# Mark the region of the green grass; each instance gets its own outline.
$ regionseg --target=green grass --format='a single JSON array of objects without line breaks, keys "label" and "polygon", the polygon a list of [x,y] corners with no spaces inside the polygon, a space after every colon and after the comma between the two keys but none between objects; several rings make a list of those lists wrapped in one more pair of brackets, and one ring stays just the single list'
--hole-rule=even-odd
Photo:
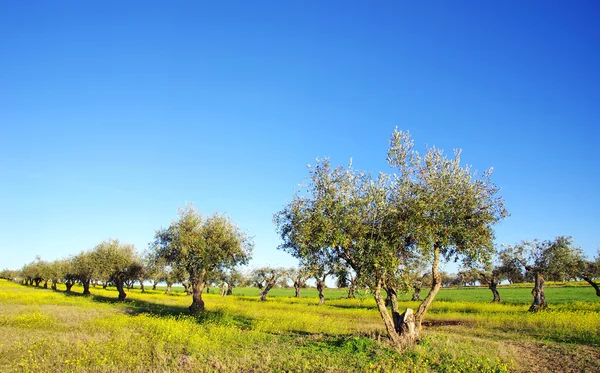
[{"label": "green grass", "polygon": [[[491,292],[484,288],[442,289],[427,316],[421,342],[400,354],[388,346],[380,317],[371,296],[363,294],[359,299],[344,299],[345,290],[326,289],[326,304],[319,307],[316,289],[302,289],[302,298],[293,298],[293,289],[274,289],[266,302],[259,302],[256,288],[234,288],[234,295],[223,298],[217,294],[205,294],[206,312],[197,319],[186,315],[191,298],[179,291],[167,296],[160,290],[142,293],[137,289],[129,291],[126,303],[114,302],[118,294],[112,289],[91,288],[92,296],[87,297],[20,285],[0,280],[0,371],[5,372],[267,372],[389,372],[470,372],[545,371],[531,367],[532,356],[544,356],[549,372],[566,363],[572,371],[600,372],[600,300],[589,287],[559,287],[546,289],[550,310],[533,314],[526,312],[531,296],[526,288],[499,288],[505,304],[490,304]],[[399,306],[416,308],[417,303],[408,301],[408,295],[401,295]],[[75,292],[81,292],[81,287],[73,287]]]}]

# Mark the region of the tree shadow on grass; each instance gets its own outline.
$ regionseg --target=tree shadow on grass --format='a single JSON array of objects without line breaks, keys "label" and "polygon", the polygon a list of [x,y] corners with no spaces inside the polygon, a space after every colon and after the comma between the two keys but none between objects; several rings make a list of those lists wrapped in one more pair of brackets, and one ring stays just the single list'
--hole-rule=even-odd
[{"label": "tree shadow on grass", "polygon": [[[90,299],[94,302],[111,304],[121,306],[123,311],[127,314],[132,316],[141,315],[150,315],[156,317],[168,317],[191,316],[187,307],[175,305],[169,305],[137,299],[127,299],[123,301],[110,297],[101,295],[93,294],[87,296],[79,293],[60,291],[67,296],[80,297],[84,297]],[[254,319],[243,315],[226,313],[219,310],[205,310],[195,318],[198,323],[204,324],[208,323],[218,325],[233,326],[247,330],[252,329],[255,323]]]}]

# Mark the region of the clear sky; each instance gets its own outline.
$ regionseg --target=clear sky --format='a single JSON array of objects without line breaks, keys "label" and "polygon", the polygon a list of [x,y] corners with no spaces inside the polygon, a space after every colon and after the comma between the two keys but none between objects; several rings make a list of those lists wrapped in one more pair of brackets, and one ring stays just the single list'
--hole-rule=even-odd
[{"label": "clear sky", "polygon": [[600,245],[600,179],[598,145],[600,138],[600,3],[596,1],[242,1],[0,1],[0,268],[19,268],[39,255],[48,261],[81,251],[113,237],[144,250],[156,231],[176,218],[177,208],[191,201],[202,213],[225,212],[255,239],[254,265],[293,265],[295,260],[275,248],[280,244],[272,219],[308,175],[306,167],[317,157],[330,157],[334,164],[345,164],[351,156],[357,169],[390,171],[385,161],[388,139],[394,127],[410,131],[421,150],[427,143],[444,149],[463,148],[463,160],[480,171],[494,166],[493,180],[500,186],[511,216],[497,227],[497,243],[570,235],[591,256]]}]

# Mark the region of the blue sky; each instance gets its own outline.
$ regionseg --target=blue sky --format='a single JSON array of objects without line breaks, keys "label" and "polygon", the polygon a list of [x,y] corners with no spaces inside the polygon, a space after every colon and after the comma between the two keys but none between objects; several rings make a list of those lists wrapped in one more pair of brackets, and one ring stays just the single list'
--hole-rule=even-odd
[{"label": "blue sky", "polygon": [[385,162],[388,138],[395,127],[411,131],[418,146],[433,145],[448,150],[463,148],[463,161],[482,171],[494,166],[493,180],[500,186],[511,216],[497,227],[497,243],[569,235],[591,256],[600,245],[600,213],[598,151],[600,115],[600,5],[595,1],[446,1],[414,2],[392,1],[154,2],[5,1],[0,3],[0,204],[1,268],[19,268],[39,255],[47,261],[79,252],[111,237],[146,248],[157,229],[167,226],[184,203],[192,201],[202,213],[225,212],[253,237],[256,245],[252,266],[267,264],[293,265],[295,260],[276,250],[279,240],[271,219],[308,175],[306,167],[317,157],[330,157],[334,164],[345,164],[351,157],[357,169],[389,171]]}]

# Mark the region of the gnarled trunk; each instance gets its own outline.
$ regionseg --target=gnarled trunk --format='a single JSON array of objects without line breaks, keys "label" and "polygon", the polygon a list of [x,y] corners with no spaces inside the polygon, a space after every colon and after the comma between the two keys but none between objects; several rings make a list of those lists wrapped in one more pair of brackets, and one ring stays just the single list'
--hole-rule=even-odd
[{"label": "gnarled trunk", "polygon": [[317,289],[319,293],[319,304],[324,304],[324,296],[323,292],[325,287],[325,285],[324,281],[320,280],[318,280],[317,283]]},{"label": "gnarled trunk", "polygon": [[73,282],[67,281],[65,283],[66,288],[66,292],[71,292],[72,287],[74,284]]},{"label": "gnarled trunk", "polygon": [[295,283],[294,281],[295,296],[296,298],[300,298],[300,284],[296,281]]},{"label": "gnarled trunk", "polygon": [[351,284],[348,289],[348,293],[347,298],[350,299],[354,299],[355,297],[355,285],[353,284]]},{"label": "gnarled trunk", "polygon": [[[386,307],[385,302],[381,294],[381,284],[378,284],[374,292],[374,297],[388,334],[393,344],[398,347],[404,347],[415,342],[418,336],[416,331],[414,314],[412,310],[408,308],[401,316],[397,311],[393,311],[393,319],[390,315]],[[394,303],[391,300],[390,303]]]},{"label": "gnarled trunk", "polygon": [[118,280],[118,278],[115,282],[115,285],[119,293],[118,298],[119,301],[123,301],[125,300],[127,295],[124,290],[124,285],[122,280]]},{"label": "gnarled trunk", "polygon": [[530,312],[535,312],[546,308],[547,306],[544,293],[544,279],[542,274],[538,272],[534,273],[535,279],[534,287],[531,293],[534,299],[532,304],[529,309]]},{"label": "gnarled trunk", "polygon": [[494,278],[492,278],[489,283],[489,288],[493,294],[493,298],[492,302],[501,302],[501,300],[499,292],[497,290],[497,280]]},{"label": "gnarled trunk", "polygon": [[411,300],[414,301],[419,301],[421,300],[421,296],[420,294],[421,290],[421,286],[420,284],[418,285],[414,285],[413,288],[414,291]]},{"label": "gnarled trunk", "polygon": [[192,292],[192,298],[193,300],[191,306],[189,307],[190,313],[194,316],[198,316],[202,312],[203,312],[205,307],[204,302],[202,298],[202,293],[205,285],[204,276],[204,271],[199,276],[195,277],[195,276],[190,278],[191,282]]},{"label": "gnarled trunk", "polygon": [[90,286],[90,280],[88,279],[83,281],[82,280],[83,290],[83,295],[91,295],[89,288]]},{"label": "gnarled trunk", "polygon": [[260,300],[262,301],[266,301],[267,295],[267,294],[271,289],[274,285],[274,283],[267,283],[267,284],[264,288],[260,293]]},{"label": "gnarled trunk", "polygon": [[599,285],[595,282],[589,277],[583,277],[583,281],[584,280],[590,284],[595,290],[596,291],[596,295],[600,297],[600,289]]},{"label": "gnarled trunk", "polygon": [[37,278],[35,280],[34,278],[35,284],[36,285],[34,286],[39,287],[39,285],[41,281],[41,279]]}]

